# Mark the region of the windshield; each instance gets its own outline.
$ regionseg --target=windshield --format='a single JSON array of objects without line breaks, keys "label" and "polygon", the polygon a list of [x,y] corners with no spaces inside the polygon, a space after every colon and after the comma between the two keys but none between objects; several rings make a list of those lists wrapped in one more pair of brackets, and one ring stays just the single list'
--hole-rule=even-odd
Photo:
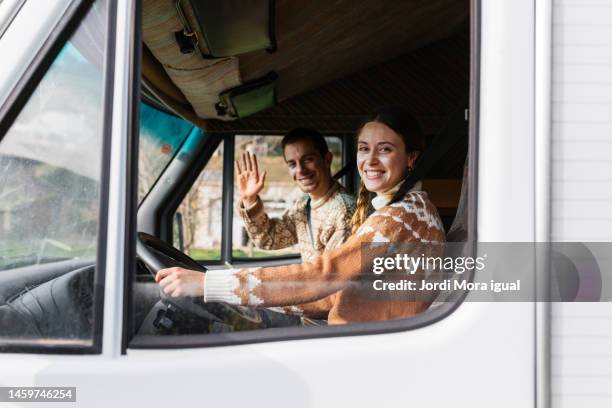
[{"label": "windshield", "polygon": [[145,103],[141,103],[140,114],[139,164],[138,202],[141,202],[153,186],[165,168],[175,155],[194,127],[192,124],[180,118],[159,110]]}]

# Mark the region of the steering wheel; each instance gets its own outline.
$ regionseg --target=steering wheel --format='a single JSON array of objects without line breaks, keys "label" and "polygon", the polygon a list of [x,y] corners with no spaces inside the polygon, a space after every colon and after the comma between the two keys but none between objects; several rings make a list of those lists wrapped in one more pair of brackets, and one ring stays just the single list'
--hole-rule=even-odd
[{"label": "steering wheel", "polygon": [[[240,329],[251,329],[263,327],[262,317],[253,309],[248,307],[223,303],[204,303],[202,298],[175,298],[168,296],[160,287],[160,293],[162,301],[184,311],[191,313],[208,320],[234,326]],[[185,254],[155,236],[142,232],[138,232],[136,246],[137,255],[148,268],[153,275],[161,269],[172,267],[179,267],[199,271],[206,272],[206,268]]]},{"label": "steering wheel", "polygon": [[185,254],[164,241],[152,235],[142,232],[138,232],[137,249],[137,253],[141,260],[149,267],[153,276],[158,270],[170,267],[178,266],[183,268],[205,272],[206,268]]}]

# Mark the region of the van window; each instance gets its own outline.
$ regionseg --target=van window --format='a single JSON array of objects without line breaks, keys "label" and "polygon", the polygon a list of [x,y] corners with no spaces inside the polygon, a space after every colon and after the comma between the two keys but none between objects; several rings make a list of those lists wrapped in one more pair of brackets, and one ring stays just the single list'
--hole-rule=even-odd
[{"label": "van window", "polygon": [[[212,63],[197,52],[185,55],[180,47],[158,34],[168,29],[158,19],[161,12],[171,20],[177,15],[173,7],[143,8],[143,42],[150,51],[149,61],[165,69],[164,79],[142,72],[145,81],[167,86],[164,103],[182,115],[206,131],[206,140],[200,141],[200,157],[168,169],[169,193],[160,199],[159,234],[150,238],[150,253],[160,252],[159,261],[145,265],[151,271],[165,270],[158,275],[159,286],[149,278],[133,298],[156,300],[137,320],[134,347],[192,346],[407,330],[438,319],[454,310],[431,293],[410,312],[395,304],[394,290],[403,290],[400,284],[380,289],[355,274],[355,265],[368,266],[350,244],[328,257],[301,264],[296,248],[259,249],[247,234],[241,214],[234,162],[246,151],[257,154],[259,172],[267,171],[265,184],[259,195],[269,216],[278,217],[304,195],[290,176],[281,147],[282,136],[294,128],[309,127],[325,134],[334,156],[332,175],[348,164],[342,181],[351,193],[358,184],[358,150],[352,139],[366,118],[384,106],[399,106],[418,121],[424,137],[441,151],[422,150],[421,161],[414,163],[413,203],[402,202],[377,213],[374,208],[395,190],[393,185],[378,192],[382,196],[372,204],[373,195],[361,194],[361,215],[371,217],[362,229],[335,207],[314,225],[327,227],[336,220],[341,238],[345,231],[357,231],[359,238],[385,243],[397,236],[411,243],[413,238],[437,245],[451,229],[458,242],[473,239],[474,205],[473,172],[464,171],[470,137],[465,109],[472,106],[473,84],[469,55],[479,55],[469,47],[476,43],[468,3],[457,3],[454,18],[441,22],[434,10],[428,23],[412,6],[381,7],[375,2],[362,2],[369,13],[348,17],[341,6],[333,6],[324,31],[316,30],[319,12],[284,8],[285,15],[279,12],[278,39],[292,39],[272,54],[263,51],[242,54]],[[168,246],[170,220],[181,199],[183,254]],[[384,182],[393,174],[407,174],[402,162],[391,169],[360,169],[369,180]],[[185,219],[186,211],[193,211],[195,231],[191,236],[203,238],[189,248]],[[286,242],[291,223],[268,233]],[[360,247],[362,251],[398,250],[394,244]],[[401,216],[426,224],[426,238]],[[242,103],[261,109],[242,116],[236,107]],[[297,213],[301,232],[313,230],[303,228],[308,211]],[[351,281],[335,284],[334,279],[348,270]],[[172,299],[157,299],[161,285]],[[414,160],[421,141],[416,140],[409,157]],[[358,296],[367,292],[359,301],[346,301],[346,296]],[[292,25],[291,13],[306,24]],[[275,71],[277,80],[269,83],[267,73]],[[184,194],[191,186],[192,206]],[[364,317],[365,310],[383,318]],[[418,125],[409,128],[420,139]],[[405,25],[411,19],[423,25]],[[341,200],[353,201],[342,192]],[[181,239],[172,242],[180,249]],[[403,318],[423,312],[414,319]],[[198,183],[210,183],[204,190]],[[376,154],[388,153],[382,147]],[[324,231],[335,231],[335,224]],[[191,335],[178,339],[172,335]],[[389,272],[387,279],[398,278]],[[200,179],[190,186],[200,172]]]},{"label": "van window", "polygon": [[175,215],[175,231],[173,231],[173,243],[176,248],[182,248],[185,253],[197,260],[221,260],[223,173],[223,147],[225,143],[221,142],[212,155],[210,159],[180,204]]},{"label": "van window", "polygon": [[[223,172],[231,171],[235,179],[233,163],[229,163],[230,169],[224,167],[224,143],[234,143],[234,159],[239,159],[242,153],[248,150],[258,156],[261,170],[267,170],[266,186],[260,194],[266,209],[271,217],[279,216],[304,194],[296,186],[290,176],[282,154],[281,141],[283,136],[275,135],[238,135],[221,142],[176,210],[173,222],[173,246],[182,250],[196,260],[207,261],[221,261],[221,244],[223,240],[229,240],[229,236],[223,236],[222,202],[223,192]],[[231,223],[233,230],[231,238],[232,260],[247,260],[251,258],[268,258],[293,256],[298,257],[299,253],[292,247],[274,250],[268,250],[256,247],[250,239],[238,212],[239,196],[235,187],[232,204],[234,209]],[[340,137],[331,136],[326,138],[330,150],[334,156],[331,167],[333,175],[342,168],[342,141]],[[141,131],[141,139],[147,135]],[[148,173],[141,170],[142,177]],[[182,119],[174,118],[177,122]]]},{"label": "van window", "polygon": [[74,345],[86,346],[91,344],[93,337],[93,287],[98,240],[100,205],[103,114],[103,67],[105,44],[105,30],[99,27],[106,19],[106,2],[96,2],[69,41],[65,44],[4,136],[0,135],[0,278],[0,340],[26,342],[31,339],[65,340]]},{"label": "van window", "polygon": [[194,126],[177,117],[159,110],[145,103],[141,103],[140,110],[139,168],[138,199],[140,203],[161,174],[164,169],[178,151]]}]

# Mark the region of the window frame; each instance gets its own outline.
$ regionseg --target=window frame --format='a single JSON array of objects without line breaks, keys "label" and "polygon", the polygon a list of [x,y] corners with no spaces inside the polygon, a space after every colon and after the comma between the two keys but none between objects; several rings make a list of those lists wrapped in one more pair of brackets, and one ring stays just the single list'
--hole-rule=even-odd
[{"label": "window frame", "polygon": [[73,0],[71,2],[34,57],[31,64],[17,82],[7,97],[5,102],[0,108],[0,143],[4,137],[46,73],[65,44],[76,30],[95,0]]},{"label": "window frame", "polygon": [[0,39],[3,35],[6,32],[21,9],[25,3],[26,0],[16,0],[15,2],[7,7],[11,7],[4,10],[4,14],[0,14]]},{"label": "window frame", "polygon": [[[36,55],[30,65],[9,94],[4,105],[0,109],[0,144],[36,89],[63,48],[81,25],[96,0],[72,0]],[[81,354],[102,354],[104,296],[106,269],[106,233],[103,228],[98,230],[94,279],[92,332],[91,345],[77,345],[69,340],[54,340],[54,342],[13,340],[0,340],[0,352],[9,353]],[[103,108],[100,187],[98,225],[106,225],[108,218],[108,197],[111,126],[113,107],[114,63],[115,44],[116,0],[107,0],[107,21],[105,37],[106,41],[103,62],[102,89],[102,104]]]}]

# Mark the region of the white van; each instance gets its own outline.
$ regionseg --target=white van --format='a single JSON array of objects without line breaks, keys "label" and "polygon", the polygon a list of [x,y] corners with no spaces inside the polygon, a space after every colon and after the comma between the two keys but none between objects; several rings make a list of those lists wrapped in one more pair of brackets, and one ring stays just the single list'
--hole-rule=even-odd
[{"label": "white van", "polygon": [[406,319],[313,327],[257,328],[250,310],[231,309],[245,325],[213,331],[196,316],[178,328],[172,321],[173,308],[161,303],[142,244],[166,267],[177,264],[210,269],[300,262],[293,249],[265,250],[254,247],[236,214],[233,161],[245,150],[256,152],[270,171],[268,186],[261,196],[270,215],[279,215],[300,195],[285,174],[280,138],[291,128],[308,125],[323,133],[335,157],[332,168],[349,191],[359,185],[354,165],[354,135],[361,119],[378,105],[401,104],[415,113],[433,143],[443,134],[446,147],[423,182],[446,227],[459,242],[611,241],[612,183],[612,0],[544,0],[338,1],[334,2],[150,0],[1,0],[0,11],[0,388],[0,402],[17,407],[26,401],[61,401],[79,406],[275,406],[596,407],[612,405],[609,303],[475,302],[468,296]]}]

